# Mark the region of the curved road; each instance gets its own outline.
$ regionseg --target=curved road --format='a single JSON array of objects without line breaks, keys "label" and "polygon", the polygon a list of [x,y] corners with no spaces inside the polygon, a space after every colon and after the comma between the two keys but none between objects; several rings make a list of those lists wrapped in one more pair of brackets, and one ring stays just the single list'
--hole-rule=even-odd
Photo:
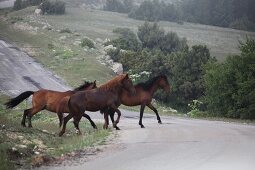
[{"label": "curved road", "polygon": [[105,152],[101,153],[95,158],[77,165],[54,167],[43,167],[46,169],[70,169],[79,170],[83,169],[90,170],[255,170],[255,126],[235,123],[226,123],[218,121],[195,120],[162,116],[163,125],[156,124],[156,116],[145,114],[144,123],[146,129],[141,129],[138,125],[138,113],[121,110],[123,114],[120,124],[121,131],[116,132],[118,136],[111,145],[121,146],[119,150],[108,148]]},{"label": "curved road", "polygon": [[0,91],[6,94],[11,96],[15,96],[24,91],[30,90],[34,91],[43,88],[54,90],[64,91],[71,88],[64,85],[64,83],[61,79],[45,68],[40,64],[36,62],[30,57],[25,53],[15,46],[4,41],[0,39]]}]

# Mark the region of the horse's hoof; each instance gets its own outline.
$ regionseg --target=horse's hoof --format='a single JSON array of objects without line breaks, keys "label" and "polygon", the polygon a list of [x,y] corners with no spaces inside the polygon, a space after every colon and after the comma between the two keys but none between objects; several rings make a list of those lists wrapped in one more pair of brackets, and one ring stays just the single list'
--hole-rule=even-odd
[{"label": "horse's hoof", "polygon": [[30,128],[32,128],[32,125],[27,126]]},{"label": "horse's hoof", "polygon": [[103,129],[108,129],[108,125],[103,125]]},{"label": "horse's hoof", "polygon": [[65,133],[61,132],[59,133],[59,137],[60,137]]},{"label": "horse's hoof", "polygon": [[116,130],[120,130],[120,128],[116,126],[116,128],[115,126]]},{"label": "horse's hoof", "polygon": [[145,126],[143,125],[139,125],[142,127],[140,128],[145,128]]},{"label": "horse's hoof", "polygon": [[95,129],[98,129],[96,125],[92,127]]},{"label": "horse's hoof", "polygon": [[161,124],[162,124],[161,120],[159,120],[158,123]]},{"label": "horse's hoof", "polygon": [[22,128],[23,127],[26,127],[26,124],[25,123],[21,123]]}]

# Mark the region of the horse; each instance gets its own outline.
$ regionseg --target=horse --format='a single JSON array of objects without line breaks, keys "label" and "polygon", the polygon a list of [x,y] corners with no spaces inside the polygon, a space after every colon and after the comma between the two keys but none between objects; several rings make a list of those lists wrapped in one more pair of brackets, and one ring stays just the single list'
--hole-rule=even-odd
[{"label": "horse", "polygon": [[[87,109],[88,112],[89,111],[96,112],[94,111],[99,111],[104,112],[109,108],[113,109],[114,111],[118,113],[118,117],[116,121],[114,122],[114,126],[116,126],[120,119],[121,113],[119,109],[116,107],[120,105],[120,93],[122,89],[126,89],[129,93],[134,94],[135,94],[135,89],[131,80],[129,79],[128,74],[121,74],[110,80],[106,83],[102,85],[97,88],[91,90],[78,92],[70,96],[68,103],[69,111],[69,115],[68,115],[64,118],[63,127],[58,136],[62,136],[65,132],[67,122],[68,122],[72,117],[74,121],[74,125],[77,130],[78,134],[81,134],[79,127],[79,123],[81,118]],[[106,128],[109,126],[107,125],[105,120],[104,128]],[[105,114],[104,117],[105,119],[108,118],[108,114]]]},{"label": "horse", "polygon": [[[166,76],[164,75],[159,75],[145,82],[140,83],[134,86],[136,91],[136,95],[130,95],[127,91],[123,90],[121,93],[120,98],[121,104],[128,106],[136,106],[141,105],[140,110],[140,115],[139,124],[141,128],[145,128],[142,122],[143,115],[145,107],[146,106],[150,108],[156,115],[158,122],[158,123],[162,124],[161,119],[156,108],[152,105],[152,98],[154,94],[157,90],[158,88],[162,88],[165,92],[170,92],[170,86]],[[113,109],[108,109],[108,111],[107,111],[110,116],[112,122],[114,122],[114,113],[115,113]],[[120,129],[116,127],[114,127],[118,130]]]},{"label": "horse", "polygon": [[[23,117],[21,123],[22,127],[26,127],[26,126],[25,122],[28,115],[28,127],[32,127],[32,125],[31,120],[34,115],[40,111],[45,109],[49,111],[57,113],[58,111],[59,106],[58,106],[62,98],[73,95],[79,91],[89,90],[92,89],[97,88],[96,83],[96,81],[92,82],[88,82],[86,81],[81,85],[73,90],[62,92],[44,89],[41,89],[37,91],[27,91],[22,93],[16,97],[11,99],[7,102],[5,104],[7,109],[10,109],[16,106],[26,99],[31,95],[33,95],[32,100],[32,108],[24,110]],[[97,128],[95,124],[90,118],[88,115],[84,115],[90,122],[92,126],[96,129]],[[66,113],[70,112],[69,111],[68,106],[66,104],[64,108],[62,102],[62,111]],[[61,122],[58,124],[61,125]],[[61,117],[59,117],[60,121]]]}]

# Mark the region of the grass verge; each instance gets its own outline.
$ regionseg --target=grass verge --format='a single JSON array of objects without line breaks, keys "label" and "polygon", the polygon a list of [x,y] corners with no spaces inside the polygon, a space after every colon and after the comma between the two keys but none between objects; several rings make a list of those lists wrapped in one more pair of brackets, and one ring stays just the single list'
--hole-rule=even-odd
[{"label": "grass verge", "polygon": [[26,106],[26,102],[24,102],[14,109],[12,110],[6,110],[2,104],[8,99],[8,97],[0,94],[0,154],[0,161],[1,169],[30,168],[34,166],[38,166],[57,157],[59,157],[74,151],[83,150],[84,148],[102,144],[111,131],[107,130],[103,130],[101,124],[97,124],[99,129],[95,131],[88,122],[81,121],[80,125],[83,135],[79,136],[75,135],[74,127],[72,123],[68,123],[66,134],[62,137],[58,137],[59,128],[57,118],[55,114],[43,111],[35,116],[32,121],[33,128],[25,128],[20,125],[21,117],[22,119],[23,110]]}]

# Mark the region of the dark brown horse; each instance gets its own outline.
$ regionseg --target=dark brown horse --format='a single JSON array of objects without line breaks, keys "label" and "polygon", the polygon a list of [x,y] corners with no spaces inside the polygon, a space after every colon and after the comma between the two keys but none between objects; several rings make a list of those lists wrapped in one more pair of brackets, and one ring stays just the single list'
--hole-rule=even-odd
[{"label": "dark brown horse", "polygon": [[[92,89],[96,88],[96,81],[92,82],[83,82],[85,83],[72,91],[71,90],[64,92],[55,91],[44,89],[39,90],[35,92],[31,91],[27,91],[22,93],[18,96],[9,100],[7,103],[5,103],[7,109],[12,108],[16,106],[31,95],[33,95],[32,102],[32,108],[24,110],[23,118],[21,124],[21,125],[25,127],[26,126],[25,121],[26,121],[26,117],[28,117],[28,127],[32,127],[31,119],[34,115],[40,111],[45,109],[49,111],[54,112],[56,113],[58,110],[58,106],[62,98],[72,95],[79,91],[89,90]],[[66,106],[64,108],[62,104],[62,111],[66,113],[70,112],[69,111],[68,105],[64,105]],[[93,127],[96,128],[96,126],[93,121],[92,121],[88,115],[84,115],[90,122]]]},{"label": "dark brown horse", "polygon": [[[141,105],[140,110],[140,115],[139,124],[143,129],[144,127],[144,126],[142,122],[143,115],[145,106],[149,107],[150,109],[154,111],[157,117],[158,123],[162,123],[159,115],[157,110],[151,103],[153,95],[156,91],[158,88],[162,88],[165,92],[170,92],[170,86],[166,76],[165,75],[162,75],[155,77],[143,83],[138,83],[140,84],[135,85],[136,93],[135,95],[130,95],[127,91],[123,90],[120,97],[121,101],[121,104],[128,106],[136,106]],[[109,108],[108,113],[110,116],[112,122],[114,122],[114,110]],[[116,127],[114,127],[118,130],[120,129]]]},{"label": "dark brown horse", "polygon": [[[122,89],[126,89],[128,92],[133,94],[135,93],[135,89],[133,85],[131,80],[129,79],[128,74],[123,74],[117,76],[111,80],[106,83],[95,89],[90,90],[86,91],[78,92],[71,96],[68,102],[68,104],[70,112],[64,119],[63,127],[61,133],[60,131],[59,136],[62,136],[65,132],[67,122],[72,118],[74,119],[74,124],[80,135],[79,122],[80,120],[86,110],[94,112],[99,110],[103,112],[109,108],[113,109],[114,111],[118,113],[118,117],[116,121],[114,122],[114,126],[116,126],[120,119],[121,113],[119,109],[116,107],[120,105],[120,94],[122,90]],[[105,122],[104,128],[107,128],[108,125]],[[108,118],[108,113],[103,116]]]}]

